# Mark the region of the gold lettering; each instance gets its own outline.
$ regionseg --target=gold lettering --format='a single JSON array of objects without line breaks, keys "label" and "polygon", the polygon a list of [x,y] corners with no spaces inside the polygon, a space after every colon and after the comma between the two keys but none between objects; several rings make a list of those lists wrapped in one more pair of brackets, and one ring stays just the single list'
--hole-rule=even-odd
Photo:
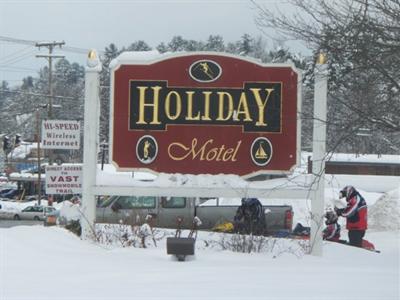
[{"label": "gold lettering", "polygon": [[244,114],[244,118],[243,121],[252,121],[249,110],[247,101],[246,94],[245,92],[241,92],[241,95],[237,109],[237,119],[235,120],[239,121],[240,118],[239,115]]},{"label": "gold lettering", "polygon": [[[195,137],[192,141],[192,143],[191,147],[187,147],[183,144],[179,143],[171,143],[168,148],[168,153],[171,159],[176,160],[183,160],[187,158],[191,153],[192,155],[192,160],[194,160],[200,153],[200,161],[202,161],[205,159],[204,156],[205,148],[208,144],[213,142],[213,139],[208,140],[196,153],[197,140]],[[180,157],[172,154],[172,148],[176,146],[179,148],[184,151],[188,151],[186,154]]]},{"label": "gold lettering", "polygon": [[189,121],[196,120],[200,120],[200,112],[198,112],[196,116],[193,116],[193,97],[194,91],[186,91],[187,97],[187,115],[185,118],[185,120],[191,120]]},{"label": "gold lettering", "polygon": [[212,148],[212,149],[208,151],[206,155],[206,159],[207,161],[211,161],[215,159],[217,157],[218,153],[218,148]]},{"label": "gold lettering", "polygon": [[233,148],[229,148],[224,154],[222,159],[225,163],[225,161],[229,161],[231,159],[232,155],[231,155],[234,151],[234,149]]},{"label": "gold lettering", "polygon": [[203,145],[198,147],[198,142],[197,138],[193,138],[190,146],[187,146],[181,143],[177,142],[171,143],[168,147],[168,154],[171,159],[177,161],[188,159],[186,158],[193,160],[197,159],[201,161],[207,160],[208,161],[230,161],[234,162],[237,161],[237,154],[242,142],[241,140],[237,142],[236,148],[227,148],[223,145],[209,149],[206,148],[215,141],[212,139],[207,140]]},{"label": "gold lettering", "polygon": [[210,114],[210,95],[213,93],[209,91],[204,91],[201,93],[203,93],[205,97],[204,98],[204,114],[201,118],[202,120],[207,121],[211,121]]},{"label": "gold lettering", "polygon": [[237,145],[234,151],[232,156],[231,161],[237,161],[236,156],[242,142],[241,140],[239,141],[238,141]]},{"label": "gold lettering", "polygon": [[[221,156],[224,152],[225,148],[225,145],[221,145],[220,149],[219,150],[218,157],[217,155],[216,161],[221,161]],[[228,148],[227,152],[229,150]]]},{"label": "gold lettering", "polygon": [[[218,96],[219,94],[219,99],[218,118],[215,120],[220,121],[226,121],[230,119],[232,117],[233,113],[233,100],[232,95],[226,92],[217,92]],[[225,103],[224,99],[227,99],[228,101],[228,113],[225,117],[224,115],[224,111]]]},{"label": "gold lettering", "polygon": [[144,118],[145,107],[152,107],[153,109],[153,116],[152,120],[149,124],[161,124],[161,123],[158,119],[158,111],[159,93],[162,87],[160,86],[155,86],[150,88],[153,90],[153,98],[149,100],[153,102],[151,103],[146,103],[145,97],[146,91],[149,88],[145,86],[138,86],[139,92],[139,117],[137,123],[138,124],[147,124],[147,123]]},{"label": "gold lettering", "polygon": [[262,89],[256,88],[251,88],[250,90],[252,91],[256,101],[257,102],[258,110],[259,117],[257,122],[256,122],[255,126],[267,126],[266,122],[265,124],[264,116],[265,108],[271,94],[274,89],[265,89],[266,93],[267,91],[267,96],[263,102],[260,95],[260,90]]},{"label": "gold lettering", "polygon": [[[181,98],[178,92],[174,91],[172,91],[167,94],[165,102],[165,113],[167,117],[171,120],[176,120],[179,116],[181,113],[182,107],[181,102]],[[176,104],[176,110],[174,115],[172,115],[170,110],[171,106],[171,95],[173,95],[175,96]]]},{"label": "gold lettering", "polygon": [[[180,157],[176,156],[175,156],[172,154],[171,153],[173,147],[177,147],[186,152],[187,151],[191,148],[189,147],[187,147],[183,144],[179,143],[175,142],[177,143],[171,143],[168,147],[168,153],[171,159],[176,160],[183,160],[189,156],[191,152],[191,151],[188,152],[184,155]],[[196,144],[197,142],[197,140],[195,139],[193,139],[193,141],[196,140]]]}]

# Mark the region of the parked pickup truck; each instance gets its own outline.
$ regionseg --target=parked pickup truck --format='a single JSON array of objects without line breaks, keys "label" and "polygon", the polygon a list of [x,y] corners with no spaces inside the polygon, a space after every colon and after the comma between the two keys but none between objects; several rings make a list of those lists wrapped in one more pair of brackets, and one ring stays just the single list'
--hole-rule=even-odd
[{"label": "parked pickup truck", "polygon": [[[237,205],[217,205],[218,201],[214,204],[210,204],[211,200],[205,203],[200,203],[200,200],[196,198],[178,197],[120,196],[112,196],[107,199],[97,208],[96,215],[96,223],[110,223],[141,224],[145,219],[146,215],[150,214],[155,217],[155,226],[165,228],[176,228],[178,217],[182,219],[182,228],[190,229],[195,215],[201,219],[202,224],[198,229],[211,230],[214,226],[227,222],[232,222],[238,207]],[[283,230],[290,232],[292,229],[293,211],[291,206],[287,205],[264,205],[265,213],[266,234],[272,234]]]}]

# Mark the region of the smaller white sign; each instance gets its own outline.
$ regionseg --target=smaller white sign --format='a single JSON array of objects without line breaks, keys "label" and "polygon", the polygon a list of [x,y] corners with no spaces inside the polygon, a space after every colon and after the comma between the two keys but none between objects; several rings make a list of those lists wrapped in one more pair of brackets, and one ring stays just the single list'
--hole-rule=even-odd
[{"label": "smaller white sign", "polygon": [[41,140],[42,148],[47,149],[67,149],[71,150],[80,148],[80,122],[71,120],[42,120],[42,129]]},{"label": "smaller white sign", "polygon": [[82,194],[82,165],[67,165],[65,166],[46,166],[46,194]]}]

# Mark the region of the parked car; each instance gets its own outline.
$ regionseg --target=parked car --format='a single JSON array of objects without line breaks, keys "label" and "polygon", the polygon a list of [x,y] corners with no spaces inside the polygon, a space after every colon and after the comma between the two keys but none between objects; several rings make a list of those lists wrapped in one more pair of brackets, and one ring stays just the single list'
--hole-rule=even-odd
[{"label": "parked car", "polygon": [[5,189],[0,192],[0,197],[3,198],[7,198],[11,199],[18,195],[21,192],[16,189]]},{"label": "parked car", "polygon": [[21,211],[22,212],[16,213],[14,214],[13,219],[16,220],[45,220],[46,216],[51,213],[55,213],[53,212],[57,210],[54,207],[38,205],[34,206],[28,206]]},{"label": "parked car", "polygon": [[[119,223],[123,222],[131,225],[143,223],[147,215],[149,214],[155,217],[154,224],[155,226],[167,228],[176,228],[178,218],[182,219],[181,228],[190,229],[192,225],[192,221],[195,216],[199,217],[202,222],[198,229],[209,230],[222,223],[227,222],[232,222],[238,207],[237,205],[203,205],[199,204],[196,198],[184,197],[161,197],[139,196],[111,196],[104,201],[96,210],[96,223]],[[274,234],[281,231],[291,232],[292,228],[293,212],[291,205],[266,205],[262,207],[265,211],[265,233],[270,234]]]}]

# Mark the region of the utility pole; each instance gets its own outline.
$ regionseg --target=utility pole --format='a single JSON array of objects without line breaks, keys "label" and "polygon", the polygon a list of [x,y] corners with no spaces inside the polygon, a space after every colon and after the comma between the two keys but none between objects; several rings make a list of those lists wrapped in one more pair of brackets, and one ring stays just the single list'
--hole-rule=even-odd
[{"label": "utility pole", "polygon": [[36,108],[36,131],[37,151],[37,158],[38,178],[37,184],[38,188],[38,205],[41,205],[41,170],[40,151],[40,144],[41,140],[40,135],[40,125],[39,108]]},{"label": "utility pole", "polygon": [[[48,48],[49,54],[47,55],[36,55],[37,58],[44,58],[48,60],[49,66],[49,81],[48,86],[49,84],[48,111],[48,118],[50,121],[53,117],[53,90],[52,69],[52,65],[53,59],[58,58],[63,58],[66,56],[58,55],[54,55],[52,54],[55,47],[58,46],[61,48],[65,43],[64,41],[58,42],[54,41],[52,42],[40,42],[35,44],[35,46],[39,48],[44,47]],[[52,165],[53,161],[52,152],[51,150],[49,153],[49,164]]]}]

